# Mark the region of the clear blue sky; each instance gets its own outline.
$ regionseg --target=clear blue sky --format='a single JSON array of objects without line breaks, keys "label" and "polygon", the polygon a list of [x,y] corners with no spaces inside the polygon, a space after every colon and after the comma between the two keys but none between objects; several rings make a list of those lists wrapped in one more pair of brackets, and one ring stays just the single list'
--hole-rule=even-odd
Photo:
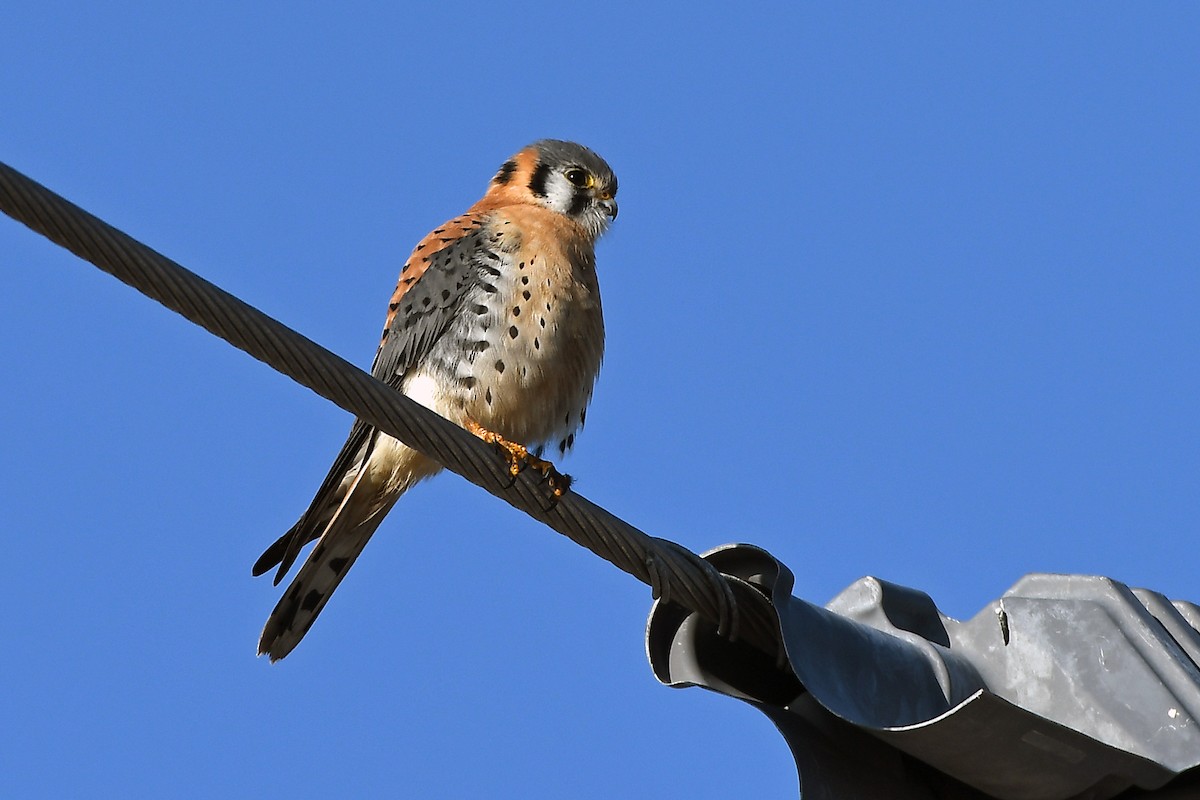
[{"label": "clear blue sky", "polygon": [[[368,366],[399,265],[420,235],[473,202],[508,154],[542,136],[578,139],[605,155],[621,178],[621,217],[598,249],[610,344],[586,430],[564,464],[581,493],[645,530],[701,551],[733,540],[758,543],[794,568],[799,595],[821,603],[866,574],[925,589],[951,616],[970,616],[1028,571],[1091,572],[1197,601],[1197,521],[1200,517],[1200,50],[1194,4],[983,7],[877,4],[693,4],[685,11],[603,4],[405,5],[91,4],[46,2],[8,7],[0,56],[0,158],[349,359]],[[405,497],[300,648],[276,667],[254,657],[256,637],[279,591],[249,574],[252,561],[304,509],[350,425],[348,415],[18,225],[0,217],[1,500],[8,567],[0,623],[0,795],[20,796],[794,797],[792,760],[768,720],[731,699],[658,686],[642,653],[649,589],[450,474]]]}]

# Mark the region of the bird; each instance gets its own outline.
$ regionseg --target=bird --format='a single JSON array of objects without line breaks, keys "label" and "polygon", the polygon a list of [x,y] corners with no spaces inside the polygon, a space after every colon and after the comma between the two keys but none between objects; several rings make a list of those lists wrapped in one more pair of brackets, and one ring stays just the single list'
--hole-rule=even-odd
[{"label": "bird", "polygon": [[[566,454],[583,424],[602,361],[605,337],[594,245],[618,214],[616,177],[607,162],[589,148],[573,142],[545,138],[523,148],[502,164],[477,202],[421,239],[404,265],[389,303],[384,328],[371,370],[373,376],[500,449],[514,475],[529,465],[542,471],[556,497],[569,489],[571,480],[539,457],[545,447]],[[277,567],[274,583],[278,586],[308,542],[317,542],[264,625],[257,651],[274,662],[287,656],[301,641],[387,514],[406,491],[441,470],[441,464],[358,419],[312,501],[296,523],[262,554],[251,570],[256,577]]]}]

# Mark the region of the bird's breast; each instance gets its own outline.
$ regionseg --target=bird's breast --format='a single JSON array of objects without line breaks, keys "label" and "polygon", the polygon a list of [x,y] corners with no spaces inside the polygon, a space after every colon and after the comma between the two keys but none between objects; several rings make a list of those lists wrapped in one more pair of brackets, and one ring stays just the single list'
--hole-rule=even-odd
[{"label": "bird's breast", "polygon": [[563,236],[545,236],[525,225],[507,249],[500,248],[498,273],[484,275],[480,287],[468,296],[452,330],[441,341],[442,346],[429,362],[446,394],[438,410],[453,419],[464,416],[512,440],[528,444],[549,443],[564,450],[573,444],[573,432],[582,424],[602,358],[604,337],[601,303],[590,242],[575,242]]}]

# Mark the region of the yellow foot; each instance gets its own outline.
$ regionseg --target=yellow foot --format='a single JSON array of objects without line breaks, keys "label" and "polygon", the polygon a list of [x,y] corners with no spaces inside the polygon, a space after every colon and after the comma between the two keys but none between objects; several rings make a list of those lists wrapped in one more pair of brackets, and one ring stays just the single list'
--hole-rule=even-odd
[{"label": "yellow foot", "polygon": [[508,440],[499,434],[486,429],[471,420],[466,420],[466,429],[486,442],[497,446],[508,458],[510,474],[515,477],[525,468],[531,467],[542,473],[555,497],[561,497],[570,487],[572,480],[570,476],[558,472],[552,463],[531,454],[525,446]]}]

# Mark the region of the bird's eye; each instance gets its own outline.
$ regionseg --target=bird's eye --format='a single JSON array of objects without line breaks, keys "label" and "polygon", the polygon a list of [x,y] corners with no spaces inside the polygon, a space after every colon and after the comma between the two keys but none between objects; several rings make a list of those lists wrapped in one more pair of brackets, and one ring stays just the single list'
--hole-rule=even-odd
[{"label": "bird's eye", "polygon": [[584,170],[578,168],[574,168],[566,171],[565,176],[570,183],[579,188],[587,188],[591,186],[593,182],[592,177]]}]

